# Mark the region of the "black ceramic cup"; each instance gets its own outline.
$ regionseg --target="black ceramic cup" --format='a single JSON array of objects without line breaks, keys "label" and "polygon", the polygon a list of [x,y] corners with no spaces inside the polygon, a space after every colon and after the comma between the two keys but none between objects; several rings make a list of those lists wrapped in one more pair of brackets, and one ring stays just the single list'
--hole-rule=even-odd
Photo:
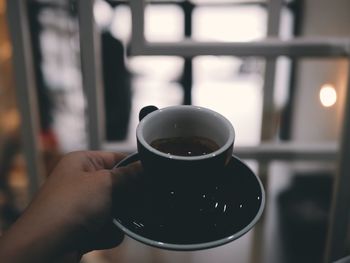
[{"label": "black ceramic cup", "polygon": [[[235,136],[235,132],[231,123],[223,116],[216,112],[206,108],[195,106],[185,106],[181,105],[158,109],[145,116],[140,122],[136,130],[138,152],[142,164],[146,173],[147,180],[155,190],[168,191],[174,190],[189,194],[194,191],[209,187],[223,175],[223,170],[231,158],[232,154]],[[194,156],[181,156],[160,151],[150,145],[157,139],[171,138],[175,138],[201,137],[208,138],[216,143],[219,148],[207,154]]]}]

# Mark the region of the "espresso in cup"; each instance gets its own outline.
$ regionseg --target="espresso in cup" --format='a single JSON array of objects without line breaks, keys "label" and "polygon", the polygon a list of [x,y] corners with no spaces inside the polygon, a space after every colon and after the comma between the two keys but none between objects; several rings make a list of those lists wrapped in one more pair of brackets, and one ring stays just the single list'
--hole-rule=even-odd
[{"label": "espresso in cup", "polygon": [[218,144],[214,141],[210,139],[205,137],[195,136],[189,136],[187,137],[180,137],[162,138],[154,140],[150,145],[157,150],[167,154],[181,156],[199,156],[208,154],[217,151],[219,148]]}]

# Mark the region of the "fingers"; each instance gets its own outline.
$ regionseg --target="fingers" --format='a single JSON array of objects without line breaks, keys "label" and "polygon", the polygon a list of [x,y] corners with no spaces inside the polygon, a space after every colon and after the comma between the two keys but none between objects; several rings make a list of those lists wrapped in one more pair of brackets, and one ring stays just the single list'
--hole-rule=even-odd
[{"label": "fingers", "polygon": [[140,162],[135,162],[127,166],[112,169],[111,174],[112,185],[112,207],[111,211],[113,217],[117,216],[120,212],[122,214],[130,208],[129,206],[138,202],[140,197],[145,189],[144,179],[141,175],[142,171],[142,167]]},{"label": "fingers", "polygon": [[88,151],[86,153],[92,163],[94,163],[95,168],[100,169],[111,169],[119,162],[126,157],[126,155],[121,153],[110,152],[98,151]]},{"label": "fingers", "polygon": [[105,169],[111,169],[119,162],[127,156],[121,153],[110,152],[98,151],[77,151],[66,154],[59,163],[60,166],[68,167],[72,170],[73,169],[88,171],[95,171]]},{"label": "fingers", "polygon": [[115,168],[111,170],[113,181],[113,186],[116,187],[122,187],[128,184],[131,184],[135,183],[139,180],[139,176],[142,172],[143,169],[141,163],[138,161],[123,167],[121,167]]}]

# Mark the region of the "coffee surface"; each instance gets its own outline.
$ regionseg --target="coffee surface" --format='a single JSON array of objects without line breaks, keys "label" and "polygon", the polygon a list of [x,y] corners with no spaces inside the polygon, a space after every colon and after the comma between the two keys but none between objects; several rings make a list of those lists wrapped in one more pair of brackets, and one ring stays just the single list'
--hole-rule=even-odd
[{"label": "coffee surface", "polygon": [[216,142],[208,138],[196,136],[192,136],[188,137],[181,137],[163,138],[154,140],[151,144],[152,147],[162,152],[169,154],[181,156],[199,156],[211,153],[219,149],[219,147]]}]

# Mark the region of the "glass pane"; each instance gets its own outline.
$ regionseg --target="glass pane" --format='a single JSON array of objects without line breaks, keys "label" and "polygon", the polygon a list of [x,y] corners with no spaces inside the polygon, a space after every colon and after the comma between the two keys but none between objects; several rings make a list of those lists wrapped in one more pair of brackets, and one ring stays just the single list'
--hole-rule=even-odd
[{"label": "glass pane", "polygon": [[184,16],[181,8],[175,5],[147,5],[145,11],[145,38],[150,41],[178,41],[184,38]]},{"label": "glass pane", "polygon": [[267,18],[266,11],[264,8],[257,6],[206,6],[202,7],[198,7],[194,10],[193,19],[193,38],[202,41],[249,41],[264,38],[266,34],[266,25]]},{"label": "glass pane", "polygon": [[274,95],[274,100],[276,111],[283,109],[286,105],[288,101],[289,97],[290,80],[291,78],[290,74],[291,70],[291,61],[289,58],[285,57],[279,57],[276,62],[275,84]]},{"label": "glass pane", "polygon": [[243,60],[238,58],[232,57],[201,56],[194,59],[194,75],[193,98],[193,104],[210,108],[219,112],[228,118],[232,123],[236,131],[236,138],[235,145],[255,145],[260,142],[260,138],[262,106],[262,80],[261,73],[263,69],[263,62],[255,59]]},{"label": "glass pane", "polygon": [[289,39],[293,37],[294,21],[294,16],[292,12],[289,8],[283,7],[285,8],[282,8],[280,20],[279,37],[284,40]]},{"label": "glass pane", "polygon": [[154,105],[160,108],[173,105],[178,105],[182,103],[183,95],[182,87],[178,82],[182,72],[183,64],[183,59],[178,57],[159,56],[155,57],[149,56],[138,56],[129,58],[127,65],[133,77],[132,80],[132,105],[128,130],[128,134],[123,143],[130,148],[136,148],[135,132],[138,121],[138,114],[142,107],[149,105]]},{"label": "glass pane", "polygon": [[166,56],[138,56],[134,57],[129,57],[128,63],[132,72],[140,77],[148,79],[153,79],[166,80],[173,81],[179,78],[182,72],[183,58],[178,57]]},{"label": "glass pane", "polygon": [[131,34],[131,14],[130,7],[126,5],[122,5],[115,8],[114,15],[110,26],[110,30],[112,35],[120,40],[124,43],[126,43],[130,40]]},{"label": "glass pane", "polygon": [[36,63],[40,65],[40,69],[37,81],[39,88],[45,92],[49,98],[41,97],[43,103],[51,108],[43,110],[41,114],[46,114],[51,116],[51,121],[47,121],[45,125],[53,129],[57,137],[60,149],[65,152],[86,148],[85,111],[85,105],[80,64],[80,51],[79,41],[78,22],[76,17],[70,13],[73,10],[65,9],[60,10],[55,7],[40,6],[34,19],[38,19],[38,24],[34,27],[33,38],[38,38],[38,43],[35,43],[34,48],[41,51],[37,51]]},{"label": "glass pane", "polygon": [[[274,100],[276,111],[279,111],[285,107],[288,102],[289,98],[289,91],[290,87],[291,77],[292,62],[290,58],[286,57],[278,57],[276,61],[275,77],[274,96]],[[293,34],[294,18],[292,12],[287,8],[283,8],[281,14],[280,20],[279,37],[284,40],[293,38]]]},{"label": "glass pane", "polygon": [[[181,86],[178,82],[182,73],[183,63],[183,58],[164,56],[138,56],[126,57],[126,48],[129,43],[131,35],[131,16],[130,7],[124,3],[117,5],[114,9],[109,5],[99,9],[112,10],[113,15],[110,19],[110,24],[107,26],[100,23],[104,35],[102,49],[104,55],[104,72],[105,76],[110,75],[109,80],[105,82],[105,91],[110,95],[106,95],[107,140],[117,142],[119,147],[130,150],[136,148],[135,136],[135,132],[138,121],[138,112],[143,106],[150,105],[155,105],[159,107],[163,107],[182,103],[183,95],[183,91]],[[147,6],[145,12],[145,33],[147,40],[158,41],[175,41],[183,38],[183,14],[181,9],[175,5],[156,5],[152,4]],[[114,48],[108,45],[113,43]],[[101,6],[107,3],[103,2]],[[118,53],[115,49],[119,49]]]},{"label": "glass pane", "polygon": [[102,0],[96,0],[94,4],[93,9],[94,18],[98,26],[99,26],[103,28],[107,27],[110,25],[113,15],[113,11],[110,5],[106,2]]}]

